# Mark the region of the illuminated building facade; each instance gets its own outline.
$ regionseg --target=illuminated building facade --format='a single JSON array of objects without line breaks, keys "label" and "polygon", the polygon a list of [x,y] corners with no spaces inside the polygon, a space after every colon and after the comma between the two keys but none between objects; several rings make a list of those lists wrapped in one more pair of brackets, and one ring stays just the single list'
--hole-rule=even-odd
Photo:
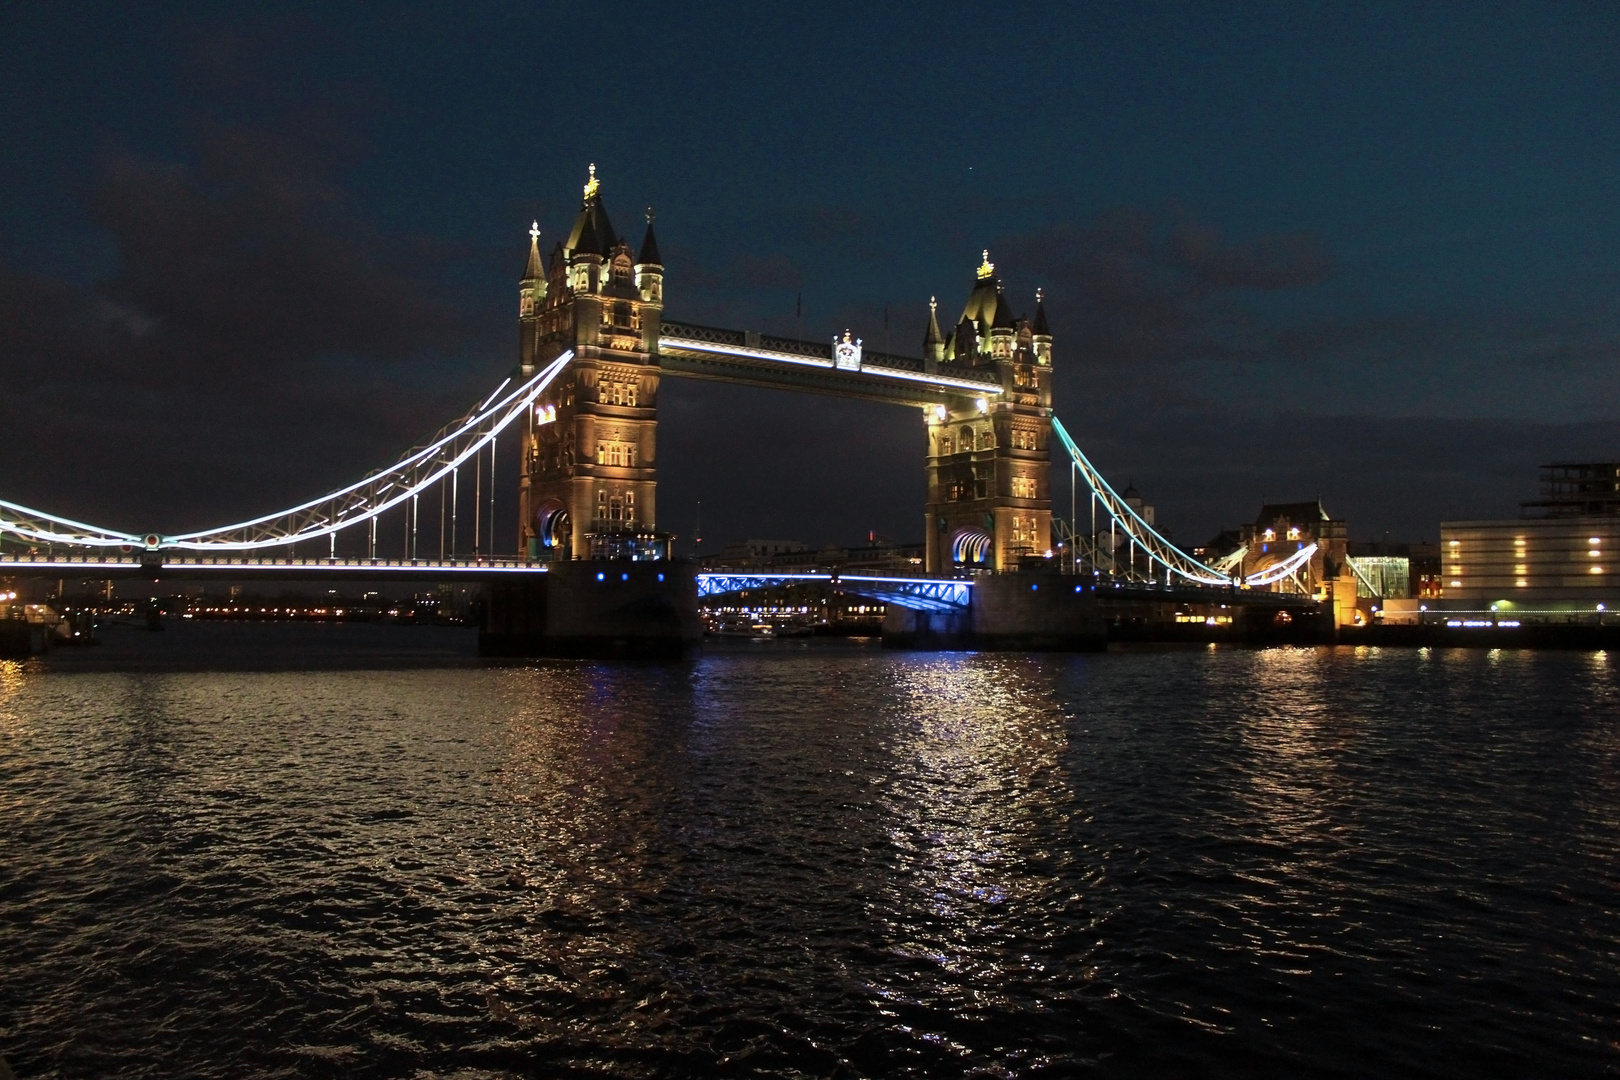
[{"label": "illuminated building facade", "polygon": [[1441,523],[1442,595],[1445,601],[1504,603],[1556,610],[1594,610],[1599,603],[1611,608],[1620,601],[1620,587],[1616,581],[1620,560],[1620,515],[1445,522]]},{"label": "illuminated building facade", "polygon": [[635,255],[609,222],[593,165],[580,209],[568,239],[555,245],[548,264],[542,265],[537,224],[532,230],[528,263],[519,287],[521,365],[526,376],[571,348],[575,359],[535,405],[525,432],[520,495],[521,523],[520,550],[543,559],[658,557],[664,545],[656,533],[656,409],[659,375],[656,352],[663,302],[663,269],[650,214],[641,248]]},{"label": "illuminated building facade", "polygon": [[926,569],[935,574],[959,568],[1014,569],[1024,557],[1045,556],[1051,547],[1051,511],[1049,481],[1052,386],[1052,338],[1039,292],[1032,321],[1016,316],[986,251],[961,317],[948,335],[942,336],[933,300],[924,341],[924,363],[941,374],[968,368],[993,372],[1003,391],[993,399],[964,397],[928,411],[927,492],[925,511]]},{"label": "illuminated building facade", "polygon": [[1487,602],[1511,609],[1524,606],[1548,612],[1587,612],[1613,608],[1620,599],[1616,576],[1620,569],[1620,462],[1579,463],[1559,462],[1541,468],[1541,499],[1523,504],[1520,519],[1442,522],[1440,548],[1442,596],[1448,605]]},{"label": "illuminated building facade", "polygon": [[829,345],[665,320],[664,270],[650,217],[638,254],[613,231],[593,169],[573,229],[543,264],[536,225],[519,291],[521,367],[529,375],[571,349],[574,359],[534,405],[524,434],[520,544],[533,558],[562,561],[585,558],[657,558],[667,554],[667,539],[656,532],[656,407],[660,377],[672,375],[838,395],[921,407],[926,421],[926,569],[937,574],[960,569],[1014,570],[1025,557],[1046,557],[1051,549],[1050,464],[1052,338],[1039,292],[1032,320],[1015,316],[986,251],[961,317],[948,335],[942,334],[932,301],[922,359],[870,353],[847,331]]},{"label": "illuminated building facade", "polygon": [[1240,527],[1240,541],[1246,549],[1240,570],[1245,577],[1266,571],[1313,544],[1317,549],[1297,573],[1284,578],[1271,587],[1273,591],[1315,593],[1327,582],[1339,575],[1346,564],[1348,549],[1348,532],[1345,520],[1331,518],[1319,501],[1299,503],[1264,505],[1254,523]]}]

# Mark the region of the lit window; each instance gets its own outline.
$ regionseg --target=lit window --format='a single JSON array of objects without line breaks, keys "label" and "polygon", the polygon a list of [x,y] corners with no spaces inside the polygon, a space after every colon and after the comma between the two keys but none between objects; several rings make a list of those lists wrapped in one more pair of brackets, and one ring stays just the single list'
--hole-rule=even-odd
[{"label": "lit window", "polygon": [[1264,531],[1264,540],[1270,541],[1275,539],[1275,531],[1269,528]]},{"label": "lit window", "polygon": [[1593,546],[1597,546],[1601,543],[1601,539],[1598,537],[1590,537],[1589,540],[1589,544]]},{"label": "lit window", "polygon": [[1298,527],[1290,527],[1287,534],[1287,538],[1291,540],[1298,540],[1300,537],[1300,531]]},{"label": "lit window", "polygon": [[1590,573],[1595,574],[1601,574],[1604,572],[1602,567],[1598,566],[1594,566],[1590,568]]},{"label": "lit window", "polygon": [[1449,541],[1449,546],[1454,547],[1459,546],[1460,542],[1456,540]]},{"label": "lit window", "polygon": [[1460,587],[1462,583],[1460,580],[1453,580],[1449,583],[1451,587]]},{"label": "lit window", "polygon": [[1517,587],[1524,587],[1527,585],[1527,581],[1524,579],[1518,579],[1515,583]]}]

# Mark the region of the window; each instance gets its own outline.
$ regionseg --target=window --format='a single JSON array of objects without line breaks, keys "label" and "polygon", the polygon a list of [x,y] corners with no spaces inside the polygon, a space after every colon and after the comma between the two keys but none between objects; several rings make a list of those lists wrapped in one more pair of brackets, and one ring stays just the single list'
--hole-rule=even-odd
[{"label": "window", "polygon": [[596,464],[623,467],[636,467],[637,448],[635,444],[616,441],[606,441],[597,443]]},{"label": "window", "polygon": [[960,429],[959,441],[959,445],[962,451],[971,451],[974,446],[974,436],[973,429],[967,425]]},{"label": "window", "polygon": [[638,400],[638,386],[636,382],[617,379],[603,379],[599,384],[598,400],[602,403],[621,406],[636,407]]},{"label": "window", "polygon": [[1014,516],[1012,523],[1012,539],[1014,544],[1021,545],[1031,545],[1035,544],[1036,520],[1032,517]]},{"label": "window", "polygon": [[1031,387],[1035,385],[1035,379],[1033,371],[1030,367],[1023,365],[1019,365],[1015,368],[1014,377],[1015,386],[1022,387]]},{"label": "window", "polygon": [[1033,477],[1021,476],[1014,476],[1011,481],[1011,491],[1012,497],[1022,499],[1036,499],[1036,482]]},{"label": "window", "polygon": [[1038,449],[1036,433],[1030,429],[1015,427],[1011,433],[1011,444],[1013,449],[1026,450],[1034,450]]}]

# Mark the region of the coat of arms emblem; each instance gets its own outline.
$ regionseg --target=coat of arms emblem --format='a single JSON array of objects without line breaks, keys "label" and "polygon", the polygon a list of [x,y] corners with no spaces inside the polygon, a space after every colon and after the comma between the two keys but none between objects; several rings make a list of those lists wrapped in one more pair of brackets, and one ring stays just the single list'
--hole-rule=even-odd
[{"label": "coat of arms emblem", "polygon": [[846,329],[841,339],[835,336],[833,343],[833,355],[836,369],[857,371],[861,369],[862,348],[861,339],[851,339],[850,331]]}]

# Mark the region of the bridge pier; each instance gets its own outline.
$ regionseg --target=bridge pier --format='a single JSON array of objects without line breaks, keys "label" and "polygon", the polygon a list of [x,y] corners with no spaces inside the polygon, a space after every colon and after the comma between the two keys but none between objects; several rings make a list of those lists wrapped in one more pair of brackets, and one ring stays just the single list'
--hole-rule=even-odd
[{"label": "bridge pier", "polygon": [[948,650],[1097,651],[1107,647],[1106,627],[1099,613],[1095,591],[1072,575],[1019,573],[974,578],[970,606],[961,610],[917,610],[889,604],[883,628],[884,647],[911,649]]},{"label": "bridge pier", "polygon": [[699,649],[702,632],[697,605],[696,569],[692,564],[669,561],[576,561],[555,563],[547,573],[489,582],[479,640],[480,655],[499,657],[679,658]]}]

